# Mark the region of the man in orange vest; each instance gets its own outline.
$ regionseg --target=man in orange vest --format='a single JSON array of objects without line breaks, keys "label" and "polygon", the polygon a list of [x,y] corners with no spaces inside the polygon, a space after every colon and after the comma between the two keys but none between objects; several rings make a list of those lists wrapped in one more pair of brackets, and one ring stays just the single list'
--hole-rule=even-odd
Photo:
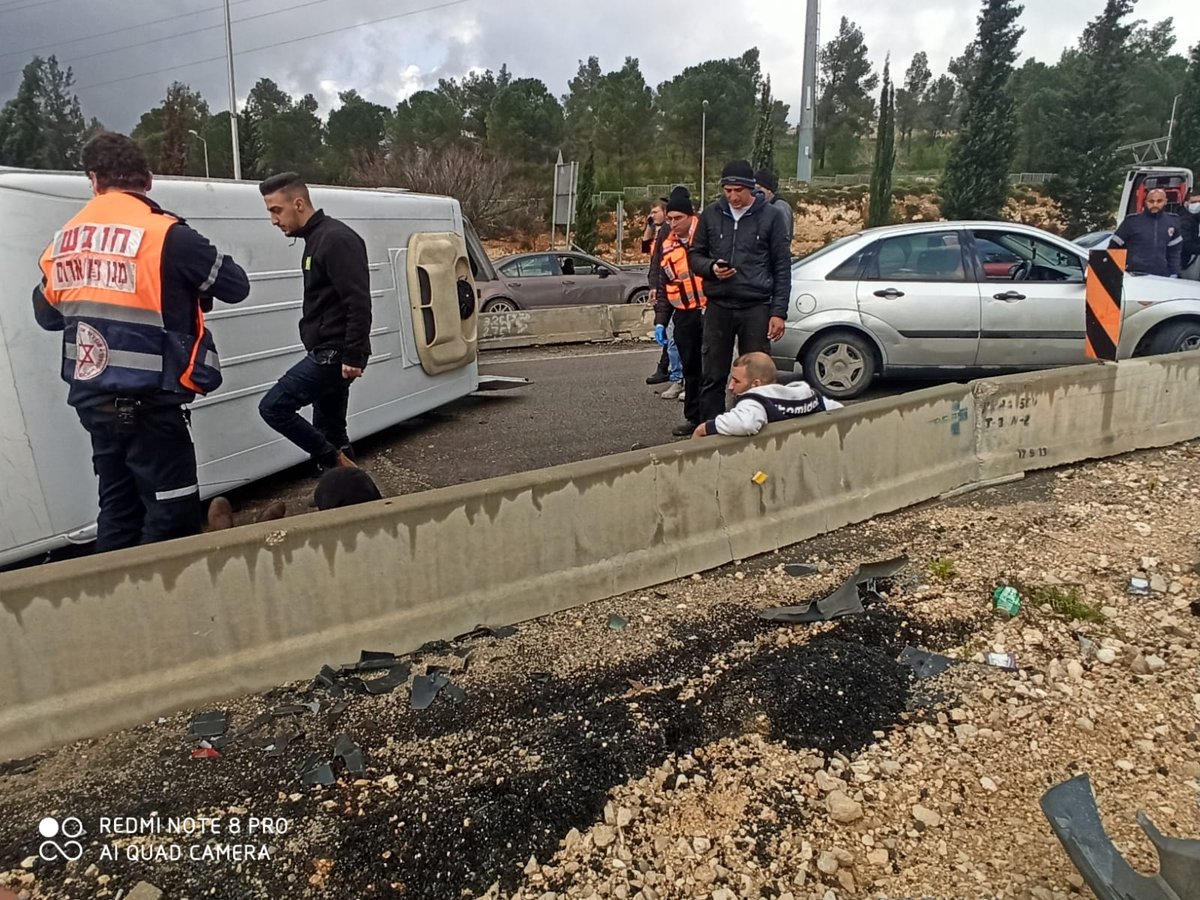
[{"label": "man in orange vest", "polygon": [[703,312],[706,303],[702,278],[690,270],[688,255],[698,222],[688,190],[680,185],[672,190],[666,206],[666,221],[671,230],[663,241],[659,264],[663,289],[655,301],[655,338],[662,345],[666,345],[666,326],[669,320],[674,322],[674,339],[678,348],[683,371],[685,423],[674,428],[672,433],[677,436],[691,435],[702,419],[700,409],[700,388],[702,381]]},{"label": "man in orange vest", "polygon": [[62,376],[69,386],[68,400],[91,437],[94,469],[99,481],[98,552],[200,533],[201,515],[196,458],[186,404],[220,386],[221,378],[215,344],[205,326],[203,312],[216,299],[235,304],[249,295],[249,281],[243,269],[177,216],[162,209],[146,196],[153,182],[145,156],[134,140],[119,134],[101,133],[89,140],[82,152],[82,165],[92,185],[93,199],[58,232],[40,260],[44,280],[33,292],[34,314],[41,328],[63,332]]}]

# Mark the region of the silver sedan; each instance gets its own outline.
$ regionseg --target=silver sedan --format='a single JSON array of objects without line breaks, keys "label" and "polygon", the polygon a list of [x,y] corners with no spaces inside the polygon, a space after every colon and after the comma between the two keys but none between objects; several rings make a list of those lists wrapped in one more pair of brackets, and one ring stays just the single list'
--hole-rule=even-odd
[{"label": "silver sedan", "polygon": [[[796,263],[785,336],[773,345],[773,354],[782,369],[801,365],[805,378],[829,396],[842,399],[860,396],[877,377],[891,375],[921,376],[954,373],[1019,371],[1089,362],[1084,350],[1086,249],[1037,228],[1003,222],[931,222],[870,229],[837,240]],[[1200,348],[1200,282],[1140,275],[1125,277],[1122,327],[1118,353],[1121,358]]]}]

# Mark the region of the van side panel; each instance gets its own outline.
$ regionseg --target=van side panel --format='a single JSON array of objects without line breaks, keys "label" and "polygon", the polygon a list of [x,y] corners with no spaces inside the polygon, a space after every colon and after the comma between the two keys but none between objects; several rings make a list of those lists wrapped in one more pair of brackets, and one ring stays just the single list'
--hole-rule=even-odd
[{"label": "van side panel", "polygon": [[[217,303],[208,318],[222,360],[223,386],[192,406],[202,496],[212,496],[303,461],[304,453],[267,427],[258,414],[258,403],[284,371],[303,356],[298,330],[302,302],[301,245],[272,227],[255,184],[158,178],[150,195],[162,206],[180,216],[245,268],[251,280],[250,298],[234,306]],[[0,439],[8,440],[10,431],[33,447],[21,480],[44,501],[40,517],[21,513],[21,533],[65,541],[65,535],[95,523],[97,494],[86,434],[65,402],[67,387],[59,377],[60,337],[41,330],[34,321],[28,295],[38,278],[37,258],[57,229],[91,196],[87,181],[80,175],[7,171],[0,171],[0,258],[13,276],[0,283],[0,322],[5,342],[16,349],[9,376],[0,369],[0,378],[15,389],[26,424],[8,422],[5,389],[0,387]],[[367,245],[373,306],[372,356],[365,375],[352,389],[348,423],[351,439],[362,438],[468,394],[479,385],[473,333],[460,363],[431,376],[421,367],[413,335],[410,298],[406,280],[393,263],[418,232],[462,233],[459,204],[449,198],[385,191],[313,187],[314,204],[358,231]],[[21,557],[11,552],[17,537],[0,529],[0,564]],[[6,514],[10,497],[0,492]]]}]

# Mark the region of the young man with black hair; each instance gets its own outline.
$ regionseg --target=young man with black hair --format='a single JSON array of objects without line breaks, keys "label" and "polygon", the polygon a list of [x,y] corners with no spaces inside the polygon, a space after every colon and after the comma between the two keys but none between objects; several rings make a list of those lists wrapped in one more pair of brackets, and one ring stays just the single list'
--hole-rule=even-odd
[{"label": "young man with black hair", "polygon": [[70,386],[67,400],[90,435],[99,495],[96,549],[101,552],[196,534],[202,529],[196,457],[186,405],[222,383],[216,349],[203,317],[214,299],[237,304],[250,293],[245,271],[177,216],[147,197],[153,182],[145,156],[136,142],[121,134],[99,133],[82,149],[81,162],[94,196],[58,233],[41,258],[43,280],[33,293],[34,314],[41,328],[63,332],[62,377]]},{"label": "young man with black hair", "polygon": [[[314,459],[320,471],[339,466],[355,466],[347,428],[348,397],[352,380],[362,376],[370,355],[371,301],[368,258],[364,240],[348,226],[313,207],[307,186],[299,174],[288,172],[272,176],[259,185],[272,223],[289,237],[304,239],[302,266],[304,294],[299,331],[307,355],[287,371],[261,401],[259,409],[264,422],[305,451]],[[299,415],[300,408],[312,405],[312,424]]]},{"label": "young man with black hair", "polygon": [[739,353],[769,352],[770,342],[783,336],[792,286],[790,247],[784,217],[755,191],[756,183],[753,169],[747,160],[734,160],[726,164],[721,176],[722,196],[702,212],[689,252],[690,270],[702,276],[707,303],[704,319],[701,420],[711,419],[724,412],[726,387],[736,341]]}]

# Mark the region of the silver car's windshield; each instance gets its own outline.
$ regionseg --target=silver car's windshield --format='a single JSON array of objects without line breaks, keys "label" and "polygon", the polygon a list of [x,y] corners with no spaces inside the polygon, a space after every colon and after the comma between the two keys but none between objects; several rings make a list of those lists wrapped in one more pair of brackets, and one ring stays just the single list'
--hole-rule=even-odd
[{"label": "silver car's windshield", "polygon": [[844,236],[835,240],[810,254],[796,261],[793,265],[794,269],[808,264],[841,247],[858,240],[863,236],[861,232]]}]

